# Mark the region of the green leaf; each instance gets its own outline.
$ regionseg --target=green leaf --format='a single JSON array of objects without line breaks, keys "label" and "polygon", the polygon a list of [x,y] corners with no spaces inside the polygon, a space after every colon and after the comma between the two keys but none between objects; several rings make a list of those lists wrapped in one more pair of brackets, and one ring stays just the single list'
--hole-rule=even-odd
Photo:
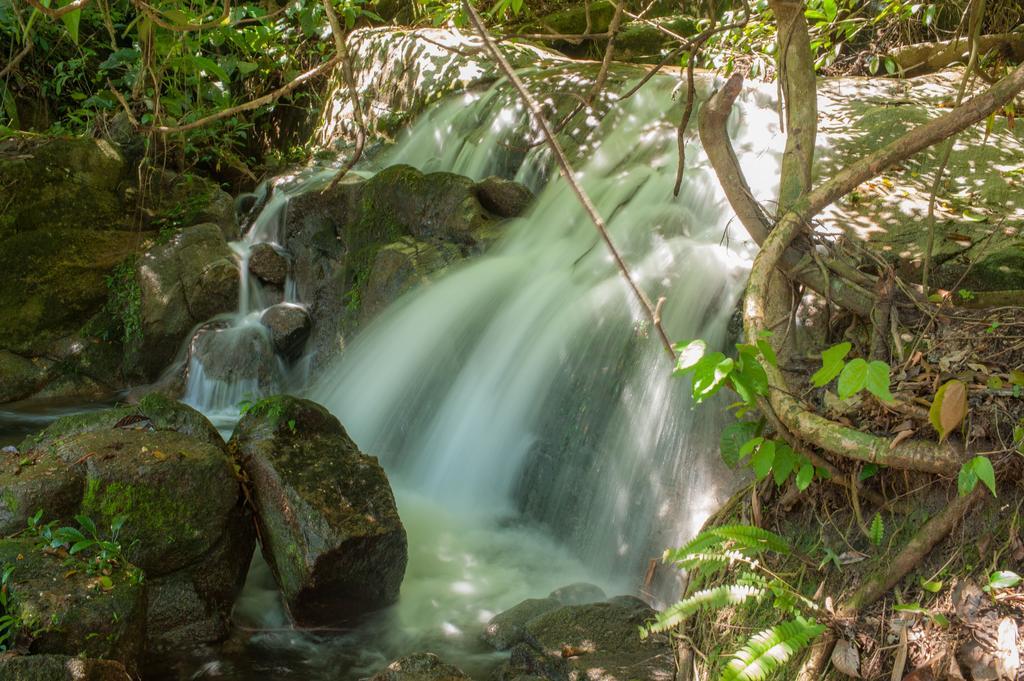
[{"label": "green leaf", "polygon": [[696,339],[688,342],[676,343],[673,347],[677,354],[676,366],[674,371],[674,375],[681,375],[694,367],[701,359],[704,355],[706,350],[706,342],[700,339]]},{"label": "green leaf", "polygon": [[858,476],[859,481],[862,482],[867,480],[876,475],[879,470],[879,465],[874,463],[868,463],[862,468]]},{"label": "green leaf", "polygon": [[757,342],[757,346],[763,356],[770,366],[774,367],[777,366],[777,357],[775,352],[770,343],[765,339],[759,339]]},{"label": "green leaf", "polygon": [[69,550],[69,554],[73,555],[78,553],[83,550],[89,548],[95,544],[95,541],[87,539],[76,542],[71,546]]},{"label": "green leaf", "polygon": [[1021,583],[1022,579],[1020,575],[1011,571],[999,571],[991,573],[988,583],[988,590],[992,590],[1010,588],[1014,587]]},{"label": "green leaf", "polygon": [[873,544],[877,546],[880,546],[883,540],[885,532],[883,520],[880,513],[876,513],[872,521],[869,532],[870,538]]},{"label": "green leaf", "polygon": [[736,467],[741,457],[740,451],[745,443],[755,437],[758,430],[758,424],[750,421],[739,421],[730,424],[723,429],[719,442],[719,448],[722,459],[729,467]]},{"label": "green leaf", "polygon": [[893,403],[894,399],[890,391],[891,378],[890,377],[890,368],[888,364],[884,362],[875,360],[868,363],[867,368],[866,386],[869,392],[885,403]]},{"label": "green leaf", "polygon": [[790,552],[789,546],[785,539],[776,534],[758,527],[746,525],[717,526],[705,532],[724,539],[733,541],[741,548],[758,553],[765,550],[769,550],[782,554],[786,554]]},{"label": "green leaf", "polygon": [[944,584],[940,581],[932,581],[921,578],[920,580],[920,584],[923,589],[931,593],[938,593],[942,588]]},{"label": "green leaf", "polygon": [[695,402],[699,404],[719,391],[732,370],[735,362],[720,352],[714,352],[705,356],[699,361],[694,369],[692,392]]},{"label": "green leaf", "polygon": [[[82,11],[81,9],[77,9],[60,17],[68,32],[73,42],[77,45],[79,41],[79,27]],[[63,0],[59,3],[61,7],[65,6],[71,2],[71,0]]]},{"label": "green leaf", "polygon": [[796,476],[795,482],[799,491],[805,491],[812,481],[814,476],[814,466],[809,462],[805,462],[800,468]]},{"label": "green leaf", "polygon": [[797,461],[797,456],[791,447],[787,444],[783,443],[779,443],[776,447],[773,467],[772,468],[773,478],[777,486],[783,485],[795,468]]},{"label": "green leaf", "polygon": [[965,496],[974,490],[978,481],[978,477],[971,462],[965,462],[961,467],[958,476],[958,492],[959,496]]},{"label": "green leaf", "polygon": [[984,456],[976,456],[971,462],[975,474],[986,486],[995,497],[997,497],[995,477],[994,469],[990,459]]},{"label": "green leaf", "polygon": [[793,620],[787,621],[753,635],[740,650],[735,653],[722,672],[721,681],[760,681],[766,678],[776,669],[784,664],[802,650],[815,638],[825,631],[826,627],[797,615]]},{"label": "green leaf", "polygon": [[839,375],[838,384],[838,394],[840,399],[846,399],[858,393],[866,387],[868,371],[868,364],[863,358],[857,358],[848,362]]},{"label": "green leaf", "polygon": [[79,514],[74,517],[76,521],[86,532],[95,537],[98,533],[95,524],[89,516]]},{"label": "green leaf", "polygon": [[827,349],[822,352],[822,368],[815,372],[811,377],[812,384],[818,387],[823,387],[839,375],[843,368],[845,363],[845,358],[852,348],[851,342],[842,342]]},{"label": "green leaf", "polygon": [[771,440],[765,440],[751,458],[751,466],[758,481],[764,479],[771,471],[775,456],[775,443]]},{"label": "green leaf", "polygon": [[822,9],[827,20],[830,23],[834,21],[838,13],[838,9],[836,0],[823,0],[822,5]]}]

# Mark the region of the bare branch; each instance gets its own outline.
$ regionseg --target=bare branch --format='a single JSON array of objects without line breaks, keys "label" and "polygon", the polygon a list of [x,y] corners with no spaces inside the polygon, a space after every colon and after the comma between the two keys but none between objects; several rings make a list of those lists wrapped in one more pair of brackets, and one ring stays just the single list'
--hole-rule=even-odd
[{"label": "bare branch", "polygon": [[230,15],[230,0],[223,0],[223,6],[221,15],[215,19],[197,24],[181,24],[169,19],[158,9],[141,0],[132,0],[133,4],[137,7],[156,25],[175,32],[189,32],[205,30],[226,25],[229,21]]},{"label": "bare branch", "polygon": [[626,264],[611,238],[604,221],[588,195],[576,179],[570,163],[542,111],[512,67],[494,42],[476,11],[467,0],[463,0],[463,6],[473,25],[496,62],[517,91],[529,110],[535,121],[540,127],[558,165],[561,174],[574,193],[609,250],[621,274],[634,295],[643,308],[650,322],[655,329],[664,348],[674,363],[676,355],[666,331],[657,318],[655,307],[649,298],[634,280]]},{"label": "bare branch", "polygon": [[85,7],[92,0],[76,0],[63,7],[54,9],[44,6],[37,0],[26,0],[33,8],[52,18],[59,18],[65,15]]},{"label": "bare branch", "polygon": [[366,134],[361,102],[347,50],[346,39],[333,6],[333,0],[323,0],[323,5],[329,19],[335,44],[335,58],[340,61],[343,79],[353,107],[353,114],[355,121],[356,146],[352,155],[341,168],[324,191],[332,190],[358,161],[362,154],[365,144]]}]

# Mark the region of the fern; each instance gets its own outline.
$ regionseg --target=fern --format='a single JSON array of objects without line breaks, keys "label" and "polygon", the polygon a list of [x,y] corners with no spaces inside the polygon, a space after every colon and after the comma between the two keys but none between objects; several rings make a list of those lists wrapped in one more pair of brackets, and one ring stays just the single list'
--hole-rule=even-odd
[{"label": "fern", "polygon": [[739,561],[743,561],[747,558],[742,552],[734,550],[723,550],[688,554],[678,558],[674,561],[676,566],[681,569],[694,569],[701,573],[708,573]]},{"label": "fern", "polygon": [[702,608],[716,609],[730,605],[740,603],[752,598],[761,598],[766,594],[765,590],[754,586],[730,584],[699,591],[657,614],[653,623],[647,625],[647,631],[651,633],[663,632],[675,627],[691,614]]},{"label": "fern", "polygon": [[880,546],[884,537],[885,531],[883,520],[880,513],[876,513],[872,521],[869,532],[872,543],[877,546]]},{"label": "fern", "polygon": [[781,554],[786,554],[790,552],[789,546],[785,539],[776,534],[758,527],[745,525],[735,525],[712,528],[707,531],[721,538],[735,542],[741,550],[746,549],[756,553],[768,550]]},{"label": "fern", "polygon": [[742,648],[735,653],[723,671],[719,681],[762,681],[773,671],[784,664],[825,630],[825,626],[798,616],[792,619],[753,635]]}]

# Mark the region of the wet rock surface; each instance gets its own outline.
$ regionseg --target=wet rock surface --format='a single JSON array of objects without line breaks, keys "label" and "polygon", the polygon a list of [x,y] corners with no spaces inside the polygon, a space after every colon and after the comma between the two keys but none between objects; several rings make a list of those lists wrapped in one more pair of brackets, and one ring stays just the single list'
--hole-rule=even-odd
[{"label": "wet rock surface", "polygon": [[237,426],[229,444],[250,481],[263,551],[295,621],[305,625],[341,623],[359,614],[396,601],[407,561],[407,540],[386,475],[375,458],[361,453],[335,417],[317,404],[287,395],[264,399],[251,408]]},{"label": "wet rock surface", "polygon": [[279,366],[275,359],[272,331],[260,325],[250,324],[223,328],[211,328],[198,333],[192,347],[192,357],[201,364],[205,377],[229,384],[249,384],[253,393],[266,393],[276,391],[279,381]]},{"label": "wet rock surface", "polygon": [[253,246],[250,253],[248,264],[249,271],[262,281],[280,286],[284,285],[288,272],[288,261],[286,257],[275,249],[270,243],[258,243]]},{"label": "wet rock surface", "polygon": [[526,187],[520,183],[498,177],[492,176],[477,183],[476,192],[481,204],[488,210],[499,216],[508,218],[522,216],[534,198],[532,192]]},{"label": "wet rock surface", "polygon": [[302,306],[290,303],[279,303],[268,308],[263,312],[260,319],[261,323],[269,329],[273,346],[276,352],[285,357],[294,360],[301,354],[311,330],[312,322],[306,309]]},{"label": "wet rock surface", "polygon": [[[539,678],[551,681],[568,681],[572,679],[594,679],[611,681],[623,679],[670,680],[675,676],[674,652],[666,636],[654,636],[640,640],[639,627],[654,616],[654,611],[641,600],[630,596],[621,596],[606,600],[563,605],[553,597],[527,600],[493,618],[486,628],[484,637],[493,647],[510,650],[510,658],[498,676],[504,681],[520,678]],[[600,589],[591,585],[573,585],[554,591],[567,600],[588,600],[599,595]]]},{"label": "wet rock surface", "polygon": [[435,654],[423,652],[409,655],[392,662],[383,670],[371,677],[370,681],[470,681],[470,677],[456,667],[445,662]]}]

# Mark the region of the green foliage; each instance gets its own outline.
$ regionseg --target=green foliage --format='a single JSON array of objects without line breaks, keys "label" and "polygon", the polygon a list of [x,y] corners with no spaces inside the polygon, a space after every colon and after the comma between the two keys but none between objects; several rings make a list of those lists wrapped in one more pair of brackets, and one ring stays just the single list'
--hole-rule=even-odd
[{"label": "green foliage", "polygon": [[7,565],[0,574],[0,653],[9,650],[13,647],[22,625],[20,613],[17,602],[17,597],[11,588],[11,579],[15,566]]},{"label": "green foliage", "polygon": [[1010,571],[997,571],[990,574],[988,581],[983,590],[989,593],[998,590],[1012,588],[1018,586],[1022,580],[1021,576],[1014,572]]},{"label": "green foliage", "polygon": [[856,358],[847,362],[845,359],[852,347],[850,343],[842,342],[822,351],[822,367],[811,376],[811,383],[817,387],[823,387],[838,376],[837,387],[839,399],[847,399],[866,389],[870,393],[884,403],[892,403],[890,367],[887,363],[875,360],[870,362],[862,358]]},{"label": "green foliage", "polygon": [[825,626],[799,616],[753,635],[743,647],[734,654],[720,677],[721,681],[759,681],[768,677],[771,673],[809,645],[811,641],[824,632]]},{"label": "green foliage", "polygon": [[885,528],[881,513],[876,512],[871,524],[869,532],[871,542],[876,546],[880,546],[885,536]]},{"label": "green foliage", "polygon": [[771,600],[772,609],[788,619],[751,637],[733,656],[723,671],[721,679],[763,679],[806,646],[826,629],[811,619],[805,619],[804,611],[816,611],[818,606],[780,577],[764,567],[764,557],[770,553],[789,554],[789,544],[780,536],[758,527],[741,525],[708,528],[682,547],[666,551],[664,560],[691,572],[690,584],[699,583],[702,578],[742,565],[744,569],[731,581],[695,591],[660,613],[640,631],[643,636],[672,629],[696,612]]},{"label": "green foliage", "polygon": [[[775,367],[778,360],[766,334],[753,344],[736,344],[737,358],[726,357],[722,352],[707,352],[706,342],[699,339],[674,344],[677,358],[674,376],[692,375],[691,394],[695,404],[700,404],[726,387],[734,391],[742,400],[732,405],[738,418],[742,418],[757,408],[757,399],[767,396],[768,382],[765,365]],[[746,460],[759,481],[771,474],[777,486],[782,486],[792,475],[799,490],[804,491],[813,480],[816,469],[805,456],[794,451],[787,443],[763,437],[763,420],[758,422],[739,420],[723,429],[719,443],[720,454],[727,465],[733,468]]]},{"label": "green foliage", "polygon": [[105,277],[105,282],[108,289],[108,299],[105,306],[105,310],[115,322],[115,328],[105,331],[102,335],[106,340],[119,339],[126,349],[136,348],[142,339],[141,300],[141,288],[135,276],[135,259],[127,259],[114,268],[111,274]]},{"label": "green foliage", "polygon": [[979,455],[964,463],[961,467],[958,477],[958,491],[961,496],[965,496],[974,490],[979,480],[990,490],[994,497],[998,496],[996,490],[995,473],[991,462],[987,457]]},{"label": "green foliage", "polygon": [[118,536],[127,519],[126,515],[115,516],[112,520],[108,537],[102,537],[91,517],[83,515],[74,516],[79,527],[61,526],[55,521],[43,524],[41,520],[43,513],[41,509],[28,520],[28,531],[37,538],[39,549],[66,551],[68,556],[65,562],[66,566],[84,569],[88,575],[97,575],[103,588],[113,588],[110,576],[118,569],[127,569],[131,580],[141,580],[142,572],[128,563]]}]

